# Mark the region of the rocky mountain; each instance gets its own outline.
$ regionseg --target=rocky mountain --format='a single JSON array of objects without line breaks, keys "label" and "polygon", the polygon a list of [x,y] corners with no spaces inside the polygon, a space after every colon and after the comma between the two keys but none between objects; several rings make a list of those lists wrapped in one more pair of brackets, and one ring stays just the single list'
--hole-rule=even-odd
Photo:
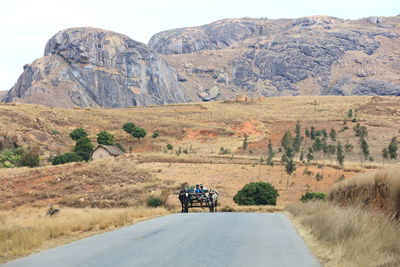
[{"label": "rocky mountain", "polygon": [[87,28],[74,28],[61,31],[48,41],[43,57],[24,67],[24,71],[15,85],[2,100],[7,102],[16,101],[67,107],[79,106],[120,107],[195,101],[207,101],[232,98],[238,95],[246,95],[250,97],[267,96],[328,95],[400,95],[400,17],[372,17],[355,20],[347,20],[324,16],[313,16],[294,19],[260,19],[246,18],[221,20],[202,26],[168,30],[156,34],[149,40],[149,46],[135,41],[124,35],[99,29]]},{"label": "rocky mountain", "polygon": [[[202,26],[171,30],[158,33],[151,38],[149,45],[159,53],[163,54],[165,59],[178,70],[181,86],[193,101],[230,98],[238,94],[245,94],[250,96],[317,95],[400,95],[400,17],[372,17],[356,20],[347,20],[323,16],[315,16],[296,19],[226,19]],[[211,88],[214,98],[210,97]]]},{"label": "rocky mountain", "polygon": [[77,106],[84,107],[107,107],[111,108],[144,105],[184,102],[186,99],[179,85],[176,71],[163,59],[147,45],[133,40],[126,36],[113,32],[100,29],[88,28],[72,28],[58,32],[46,44],[44,57],[36,60],[31,64],[24,66],[24,71],[14,86],[3,99],[6,103],[14,101],[43,104],[52,106],[71,107]]},{"label": "rocky mountain", "polygon": [[7,92],[8,91],[3,90],[5,91],[0,91],[0,103],[5,96],[6,96]]}]

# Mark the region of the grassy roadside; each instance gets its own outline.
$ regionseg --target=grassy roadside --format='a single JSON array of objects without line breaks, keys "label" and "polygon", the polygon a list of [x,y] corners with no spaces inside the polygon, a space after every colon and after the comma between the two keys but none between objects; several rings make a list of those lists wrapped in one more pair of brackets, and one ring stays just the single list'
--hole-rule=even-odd
[{"label": "grassy roadside", "polygon": [[25,255],[52,247],[95,234],[115,229],[116,228],[148,219],[169,214],[170,212],[164,208],[144,208],[146,207],[128,208],[96,209],[90,208],[81,209],[73,208],[63,208],[58,215],[51,217],[45,216],[47,210],[43,208],[21,208],[15,210],[5,211],[0,211],[0,264]]},{"label": "grassy roadside", "polygon": [[329,202],[321,201],[301,203],[291,204],[285,207],[285,211],[289,214],[299,233],[306,241],[310,248],[325,266],[400,266],[400,223],[382,213],[378,213],[374,211],[357,207],[343,207]]}]

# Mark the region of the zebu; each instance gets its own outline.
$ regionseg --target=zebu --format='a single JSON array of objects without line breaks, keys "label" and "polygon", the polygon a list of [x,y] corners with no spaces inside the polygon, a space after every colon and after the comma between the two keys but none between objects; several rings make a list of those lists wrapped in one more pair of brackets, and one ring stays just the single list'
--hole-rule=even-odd
[{"label": "zebu", "polygon": [[216,190],[212,190],[210,189],[208,193],[208,197],[209,205],[210,212],[217,212],[218,200],[219,195],[217,191]]},{"label": "zebu", "polygon": [[186,189],[184,187],[179,193],[179,199],[181,203],[181,209],[182,207],[181,213],[188,213],[189,207],[189,196]]}]

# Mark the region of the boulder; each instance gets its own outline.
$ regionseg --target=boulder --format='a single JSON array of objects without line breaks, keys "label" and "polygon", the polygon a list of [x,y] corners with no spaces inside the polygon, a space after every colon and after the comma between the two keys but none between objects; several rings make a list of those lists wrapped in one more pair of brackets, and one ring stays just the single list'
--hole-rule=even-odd
[{"label": "boulder", "polygon": [[220,92],[219,88],[216,86],[211,87],[213,88],[209,88],[202,92],[198,94],[200,98],[204,101],[210,101],[215,99],[219,96]]},{"label": "boulder", "polygon": [[24,71],[14,86],[3,99],[7,102],[18,101],[54,106],[71,107],[77,106],[84,107],[102,107],[113,108],[143,105],[161,104],[182,102],[186,100],[182,90],[179,86],[177,72],[163,59],[148,46],[119,33],[93,28],[71,28],[59,32],[47,42],[44,56],[31,64],[24,66]]},{"label": "boulder", "polygon": [[371,16],[367,18],[368,23],[373,24],[379,24],[384,22],[385,21],[384,18],[375,16]]}]

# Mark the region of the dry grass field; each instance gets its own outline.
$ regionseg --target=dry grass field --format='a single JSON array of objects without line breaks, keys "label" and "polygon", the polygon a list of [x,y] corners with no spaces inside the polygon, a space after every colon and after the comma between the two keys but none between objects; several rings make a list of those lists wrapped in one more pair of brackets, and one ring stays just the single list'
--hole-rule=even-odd
[{"label": "dry grass field", "polygon": [[10,260],[14,258],[57,245],[79,239],[89,235],[106,231],[147,219],[168,214],[169,212],[163,208],[124,208],[102,209],[84,208],[86,209],[68,208],[63,208],[60,213],[51,217],[45,216],[46,212],[46,208],[30,208],[22,207],[14,210],[4,211],[0,211],[0,263]]},{"label": "dry grass field", "polygon": [[[136,152],[160,151],[165,144],[170,143],[177,147],[190,147],[199,154],[218,154],[220,147],[224,146],[237,154],[245,134],[249,136],[250,148],[254,155],[258,155],[264,152],[268,139],[273,141],[274,146],[278,146],[281,137],[286,130],[293,129],[296,121],[300,121],[303,129],[315,125],[318,129],[334,127],[338,131],[343,128],[343,122],[349,109],[355,111],[354,119],[367,127],[369,131],[370,150],[376,161],[380,162],[380,152],[383,145],[389,142],[392,136],[397,136],[400,123],[400,99],[396,97],[375,97],[306,96],[302,97],[286,97],[258,99],[239,103],[232,101],[129,108],[123,109],[63,109],[24,104],[0,104],[0,137],[0,141],[5,144],[5,139],[18,144],[40,146],[44,158],[52,154],[69,151],[73,144],[68,135],[73,128],[84,127],[90,134],[90,138],[95,142],[95,133],[105,130],[115,135],[117,141],[123,144],[128,151],[130,147]],[[132,139],[121,129],[123,123],[130,121],[144,128],[150,133],[157,130],[160,134],[154,147],[150,136],[139,142]],[[338,139],[344,144],[348,141],[355,146],[355,150],[347,155],[350,161],[359,160],[352,128],[356,123],[348,119],[349,129],[338,134]]]},{"label": "dry grass field", "polygon": [[354,267],[363,266],[367,267],[372,266],[399,266],[400,260],[400,223],[385,214],[375,212],[371,210],[353,206],[343,207],[331,202],[319,201],[305,203],[293,203],[285,207],[301,236],[306,240],[308,245],[324,266],[333,266]]}]

